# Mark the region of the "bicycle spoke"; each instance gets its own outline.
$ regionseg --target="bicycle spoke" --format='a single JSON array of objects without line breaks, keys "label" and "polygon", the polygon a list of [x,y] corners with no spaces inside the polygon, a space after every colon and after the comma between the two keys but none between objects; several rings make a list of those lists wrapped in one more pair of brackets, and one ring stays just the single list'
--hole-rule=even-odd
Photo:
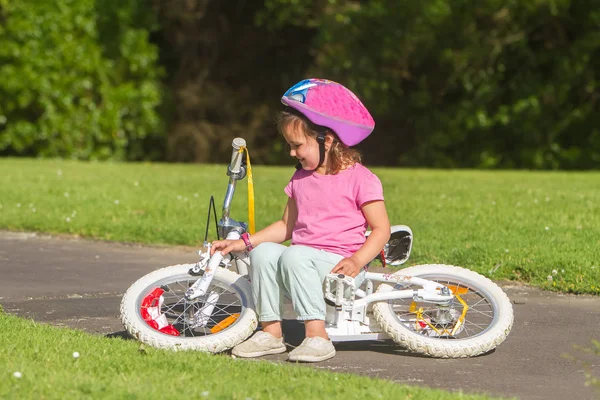
[{"label": "bicycle spoke", "polygon": [[[211,328],[235,314],[243,313],[244,308],[238,294],[222,284],[215,280],[210,286],[206,295],[192,301],[186,300],[185,293],[198,279],[194,278],[174,281],[165,283],[160,286],[164,291],[162,295],[163,301],[160,312],[166,317],[168,324],[173,326],[185,337],[194,337],[208,335],[212,335]],[[217,300],[209,303],[208,298],[215,295],[219,296]]]},{"label": "bicycle spoke", "polygon": [[[462,323],[457,329],[456,334],[451,335],[463,313],[464,308],[461,302],[456,298],[449,305],[441,306],[429,303],[416,304],[416,309],[412,299],[391,300],[388,302],[400,322],[410,329],[419,334],[447,339],[468,338],[479,335],[487,329],[494,318],[494,311],[489,301],[483,293],[473,289],[463,282],[446,279],[438,279],[427,277],[427,279],[437,282],[452,289],[468,306],[468,310]],[[419,289],[419,286],[404,285],[401,289]]]}]

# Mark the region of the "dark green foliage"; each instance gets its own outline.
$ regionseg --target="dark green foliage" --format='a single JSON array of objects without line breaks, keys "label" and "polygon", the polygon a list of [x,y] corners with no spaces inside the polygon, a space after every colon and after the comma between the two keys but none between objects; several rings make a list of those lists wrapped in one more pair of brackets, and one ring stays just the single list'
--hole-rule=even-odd
[{"label": "dark green foliage", "polygon": [[161,71],[157,66],[158,49],[148,41],[152,18],[151,10],[141,0],[113,1],[90,0],[28,1],[0,0],[0,154],[85,159],[143,159],[161,157],[161,151],[149,151],[143,147],[150,140],[159,140],[162,134],[161,119],[155,110],[162,100],[158,79]]},{"label": "dark green foliage", "polygon": [[375,137],[364,144],[373,159],[388,164],[421,165],[444,167],[563,168],[597,168],[600,163],[600,16],[600,2],[596,0],[560,0],[556,1],[504,0],[343,1],[331,0],[312,3],[313,7],[307,8],[305,3],[287,0],[269,0],[260,21],[269,21],[277,29],[286,25],[318,26],[314,72],[345,83],[360,94],[379,122]]},{"label": "dark green foliage", "polygon": [[280,139],[275,129],[274,112],[281,105],[279,99],[284,88],[304,73],[312,61],[309,53],[312,42],[311,29],[285,27],[275,32],[255,25],[254,16],[264,8],[264,0],[232,1],[208,0],[173,1],[154,0],[155,11],[162,30],[156,34],[167,73],[168,96],[171,100],[167,117],[169,126],[168,161],[222,162],[231,151],[231,139],[243,135],[251,149],[257,163],[281,163],[286,157],[282,151],[272,151],[273,139]]},{"label": "dark green foliage", "polygon": [[[34,1],[0,0],[0,155],[56,156],[86,159],[158,159],[176,161],[218,162],[226,157],[232,137],[245,136],[257,163],[292,164],[273,122],[281,94],[292,84],[311,75],[339,81],[356,91],[373,112],[378,128],[361,146],[367,164],[448,167],[559,169],[597,169],[600,161],[600,0],[425,0],[419,1],[385,0],[252,0],[223,2],[216,0],[86,0]],[[159,89],[159,79],[163,79],[164,90]]]}]

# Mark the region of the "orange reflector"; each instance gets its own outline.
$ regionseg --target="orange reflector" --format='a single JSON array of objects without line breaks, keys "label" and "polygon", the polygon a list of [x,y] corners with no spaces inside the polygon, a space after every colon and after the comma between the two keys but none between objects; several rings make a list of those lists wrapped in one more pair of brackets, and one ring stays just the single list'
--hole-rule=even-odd
[{"label": "orange reflector", "polygon": [[448,289],[454,294],[459,294],[457,295],[466,294],[470,291],[469,290],[468,288],[459,288],[456,286],[447,285]]},{"label": "orange reflector", "polygon": [[226,328],[232,324],[239,318],[240,314],[236,313],[224,319],[217,324],[212,328],[210,329],[211,333],[216,333]]}]

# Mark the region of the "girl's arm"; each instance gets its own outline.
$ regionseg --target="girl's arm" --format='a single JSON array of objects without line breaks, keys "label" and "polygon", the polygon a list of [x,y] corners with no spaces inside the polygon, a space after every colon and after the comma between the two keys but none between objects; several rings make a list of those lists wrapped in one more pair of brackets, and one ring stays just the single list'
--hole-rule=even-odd
[{"label": "girl's arm", "polygon": [[342,259],[331,271],[333,273],[341,273],[353,277],[357,276],[360,272],[362,268],[370,262],[380,253],[384,246],[389,240],[391,232],[390,229],[390,224],[384,201],[374,201],[363,204],[362,209],[368,224],[373,230],[361,248],[350,257]]},{"label": "girl's arm", "polygon": [[282,217],[281,220],[279,220],[250,236],[250,240],[253,247],[255,247],[264,242],[269,242],[282,243],[292,238],[292,233],[297,217],[297,209],[295,201],[291,198],[289,198]]},{"label": "girl's arm", "polygon": [[[293,229],[297,218],[297,209],[295,201],[289,198],[283,214],[282,218],[263,229],[250,236],[250,241],[253,247],[255,247],[264,242],[269,242],[282,243],[291,238]],[[237,240],[225,240],[213,241],[211,249],[211,256],[215,251],[220,250],[224,255],[232,251],[239,252],[245,250],[246,247],[243,239]]]}]

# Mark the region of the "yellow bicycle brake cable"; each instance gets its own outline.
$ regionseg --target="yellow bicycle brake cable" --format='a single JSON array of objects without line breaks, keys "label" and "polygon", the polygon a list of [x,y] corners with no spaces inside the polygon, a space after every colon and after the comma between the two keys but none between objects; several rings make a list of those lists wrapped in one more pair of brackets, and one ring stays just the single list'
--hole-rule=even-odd
[{"label": "yellow bicycle brake cable", "polygon": [[254,201],[254,189],[253,184],[252,171],[250,159],[249,152],[246,146],[241,146],[239,150],[240,154],[245,151],[246,155],[247,172],[248,182],[248,215],[249,233],[254,235],[255,231],[255,215],[254,208],[255,210]]}]

